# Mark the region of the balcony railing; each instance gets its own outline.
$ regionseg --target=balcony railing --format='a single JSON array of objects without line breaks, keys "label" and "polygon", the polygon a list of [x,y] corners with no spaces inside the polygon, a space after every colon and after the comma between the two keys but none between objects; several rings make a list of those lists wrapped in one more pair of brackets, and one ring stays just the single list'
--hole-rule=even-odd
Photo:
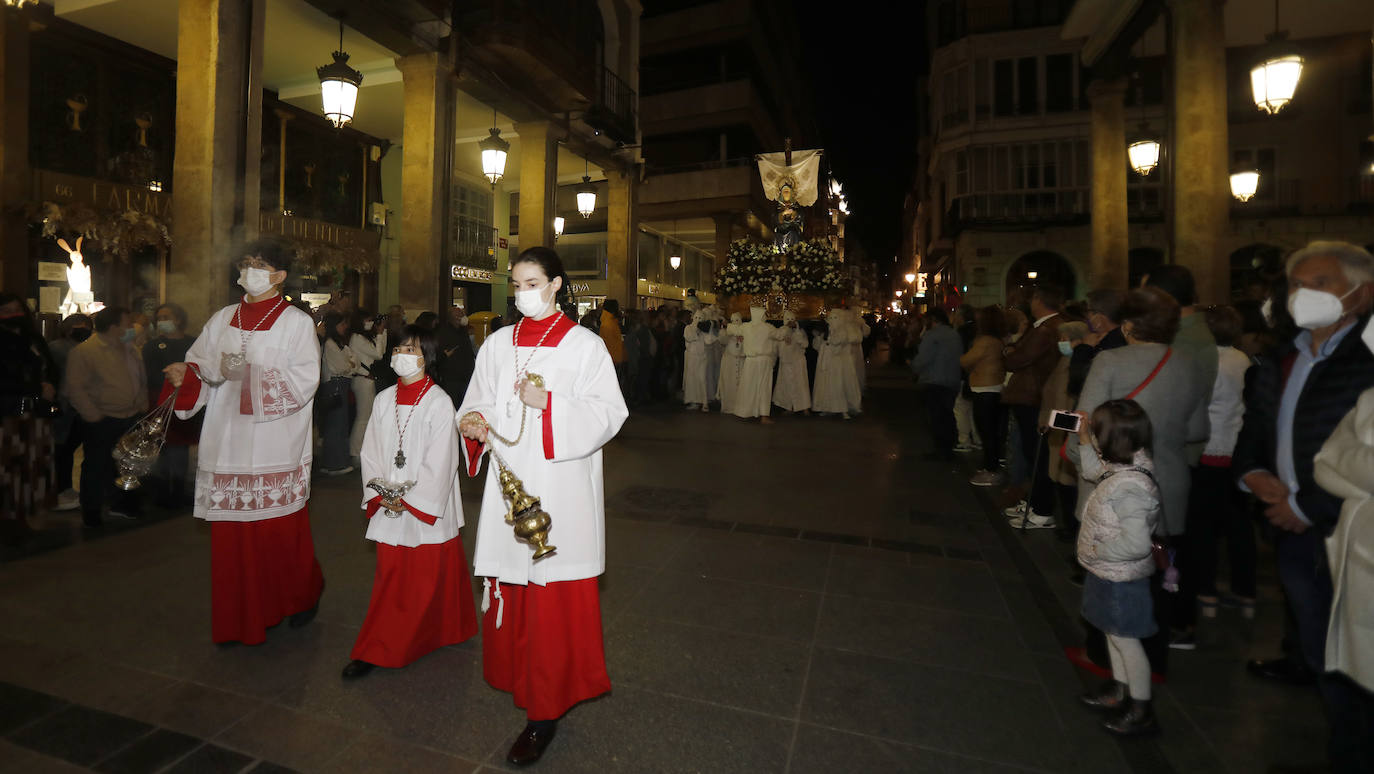
[{"label": "balcony railing", "polygon": [[636,138],[637,120],[637,96],[634,90],[622,79],[608,68],[602,67],[595,103],[589,109],[586,119],[589,124],[603,131],[611,138],[628,143],[634,142]]},{"label": "balcony railing", "polygon": [[453,215],[451,221],[450,244],[450,262],[472,267],[492,270],[496,269],[494,251],[497,229],[484,220],[463,215]]}]

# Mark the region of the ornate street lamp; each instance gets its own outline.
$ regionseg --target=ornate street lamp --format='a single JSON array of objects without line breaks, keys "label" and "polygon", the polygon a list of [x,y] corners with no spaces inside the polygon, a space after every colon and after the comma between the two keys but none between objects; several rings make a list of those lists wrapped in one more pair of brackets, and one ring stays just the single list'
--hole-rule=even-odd
[{"label": "ornate street lamp", "polygon": [[[1292,100],[1303,70],[1304,60],[1300,55],[1289,53],[1268,57],[1251,70],[1252,93],[1256,106],[1270,114],[1276,114]],[[1279,30],[1279,0],[1275,0],[1274,10],[1275,14],[1274,32],[1267,38],[1271,49],[1282,49],[1288,33]]]},{"label": "ornate street lamp", "polygon": [[484,175],[493,186],[503,177],[509,149],[511,144],[500,137],[500,130],[496,126],[496,111],[493,107],[493,126],[490,130],[490,136],[478,142],[481,153],[481,160]]},{"label": "ornate street lamp", "polygon": [[669,262],[672,269],[676,270],[680,267],[682,259],[680,255],[670,255]]},{"label": "ornate street lamp", "polygon": [[1230,174],[1230,185],[1233,196],[1241,202],[1247,202],[1254,196],[1258,188],[1259,172],[1254,170],[1244,170]]},{"label": "ornate street lamp", "polygon": [[907,284],[911,284],[915,281],[916,277],[915,273],[908,272],[903,276]]},{"label": "ornate street lamp", "polygon": [[584,173],[583,182],[577,185],[575,189],[578,212],[585,218],[590,218],[595,211],[597,195],[595,184],[590,181],[588,163],[584,158]]},{"label": "ornate street lamp", "polygon": [[555,216],[553,220],[554,228],[554,236],[556,240],[563,235],[565,224],[565,219],[561,216]]},{"label": "ornate street lamp", "polygon": [[1141,176],[1148,176],[1158,164],[1160,155],[1160,143],[1153,139],[1145,138],[1132,143],[1127,148],[1129,162],[1133,170]]},{"label": "ornate street lamp", "polygon": [[350,122],[354,115],[358,90],[364,75],[347,64],[349,56],[343,49],[343,23],[341,18],[339,24],[340,49],[332,53],[334,61],[330,64],[317,68],[317,74],[321,84],[322,109],[324,114],[338,129]]}]

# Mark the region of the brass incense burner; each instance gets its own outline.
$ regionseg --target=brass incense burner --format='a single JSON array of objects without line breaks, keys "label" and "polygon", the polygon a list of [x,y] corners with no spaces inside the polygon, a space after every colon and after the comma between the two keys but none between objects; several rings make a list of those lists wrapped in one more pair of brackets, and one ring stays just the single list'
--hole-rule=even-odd
[{"label": "brass incense burner", "polygon": [[548,532],[552,523],[550,515],[542,509],[540,499],[527,493],[522,482],[504,463],[499,457],[495,457],[499,470],[499,481],[503,496],[510,507],[504,518],[506,523],[512,525],[517,538],[535,547],[533,559],[538,560],[556,551],[556,546],[547,544]]}]

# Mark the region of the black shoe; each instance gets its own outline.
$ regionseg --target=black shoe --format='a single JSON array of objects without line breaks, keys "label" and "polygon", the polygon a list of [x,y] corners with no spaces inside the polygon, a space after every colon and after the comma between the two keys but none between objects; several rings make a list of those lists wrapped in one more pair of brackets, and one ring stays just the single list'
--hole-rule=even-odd
[{"label": "black shoe", "polygon": [[356,679],[367,675],[375,669],[375,665],[361,660],[352,660],[342,671],[342,677],[345,679]]},{"label": "black shoe", "polygon": [[1139,736],[1159,733],[1160,730],[1153,713],[1150,700],[1140,700],[1127,698],[1123,711],[1101,724],[1107,731],[1120,736]]},{"label": "black shoe", "polygon": [[514,765],[519,766],[529,765],[538,761],[556,734],[556,721],[542,721],[538,722],[530,721],[510,749],[505,760]]},{"label": "black shoe", "polygon": [[1120,709],[1127,697],[1127,685],[1112,679],[1108,679],[1097,690],[1080,695],[1079,701],[1091,709],[1102,711],[1108,711]]},{"label": "black shoe", "polygon": [[1251,675],[1262,678],[1295,685],[1309,685],[1315,682],[1315,677],[1310,669],[1304,665],[1287,657],[1281,657],[1273,659],[1255,660],[1248,661],[1246,665],[1247,670]]},{"label": "black shoe", "polygon": [[315,618],[318,611],[320,599],[322,599],[324,591],[324,583],[322,583],[320,594],[315,603],[311,608],[291,615],[288,620],[289,626],[293,628],[299,628],[309,624]]}]

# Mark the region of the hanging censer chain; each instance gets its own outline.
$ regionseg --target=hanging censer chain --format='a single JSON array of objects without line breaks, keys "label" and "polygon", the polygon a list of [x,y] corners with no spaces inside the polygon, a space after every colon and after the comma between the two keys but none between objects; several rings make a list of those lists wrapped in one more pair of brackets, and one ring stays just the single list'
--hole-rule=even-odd
[{"label": "hanging censer chain", "polygon": [[398,428],[398,446],[394,461],[395,467],[399,469],[404,468],[407,459],[403,451],[404,445],[404,434],[422,400],[434,383],[430,381],[424,388],[411,406],[404,425],[400,422],[399,411],[399,388],[398,386],[394,409],[395,421]]},{"label": "hanging censer chain", "polygon": [[[496,432],[485,418],[475,412],[470,415],[486,429],[489,435],[495,438],[507,446],[512,447],[516,446],[523,437],[525,431],[528,407],[522,403],[521,422],[519,431],[515,439],[508,439]],[[539,389],[544,389],[545,383],[541,375],[526,372],[525,377]]]}]

